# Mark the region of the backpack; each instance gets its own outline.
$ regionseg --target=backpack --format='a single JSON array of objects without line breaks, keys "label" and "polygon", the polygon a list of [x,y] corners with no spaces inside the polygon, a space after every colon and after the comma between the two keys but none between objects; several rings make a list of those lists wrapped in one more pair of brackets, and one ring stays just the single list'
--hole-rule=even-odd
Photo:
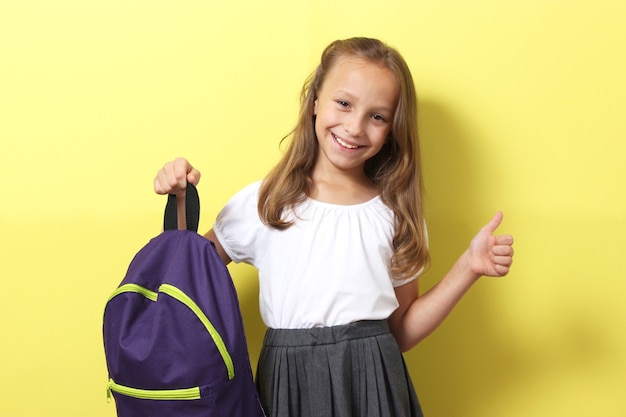
[{"label": "backpack", "polygon": [[212,243],[197,233],[199,214],[199,200],[196,188],[189,184],[186,198],[187,230],[177,230],[176,197],[170,194],[166,207],[163,232],[148,242],[134,257],[123,280],[106,302],[103,320],[103,340],[109,379],[107,387],[108,398],[114,397],[118,417],[264,417],[252,375],[238,298],[230,275]]}]

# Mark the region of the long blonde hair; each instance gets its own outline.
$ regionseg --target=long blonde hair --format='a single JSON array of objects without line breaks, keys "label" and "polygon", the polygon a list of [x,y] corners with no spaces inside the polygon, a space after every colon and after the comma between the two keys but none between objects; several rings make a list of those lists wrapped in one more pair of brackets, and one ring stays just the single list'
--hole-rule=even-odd
[{"label": "long blonde hair", "polygon": [[320,64],[306,81],[301,93],[301,107],[296,127],[288,136],[291,140],[284,156],[263,181],[260,191],[258,209],[261,220],[274,228],[283,229],[290,227],[293,222],[285,220],[283,216],[285,209],[293,208],[306,199],[312,189],[311,175],[318,153],[318,143],[315,133],[314,104],[326,75],[339,58],[348,56],[385,66],[393,73],[399,85],[400,94],[389,138],[379,153],[365,163],[365,173],[379,189],[382,201],[394,212],[395,217],[391,273],[398,279],[411,276],[429,265],[429,257],[423,211],[423,190],[417,124],[417,98],[411,73],[404,59],[395,49],[376,39],[364,38],[353,38],[333,42],[323,52]]}]

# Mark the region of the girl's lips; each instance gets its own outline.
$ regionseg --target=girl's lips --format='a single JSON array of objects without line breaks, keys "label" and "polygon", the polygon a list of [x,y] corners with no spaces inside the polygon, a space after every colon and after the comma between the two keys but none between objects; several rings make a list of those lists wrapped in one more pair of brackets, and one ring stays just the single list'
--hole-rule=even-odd
[{"label": "girl's lips", "polygon": [[360,146],[348,143],[333,133],[331,133],[336,142],[342,147],[348,149],[356,149],[360,148]]}]

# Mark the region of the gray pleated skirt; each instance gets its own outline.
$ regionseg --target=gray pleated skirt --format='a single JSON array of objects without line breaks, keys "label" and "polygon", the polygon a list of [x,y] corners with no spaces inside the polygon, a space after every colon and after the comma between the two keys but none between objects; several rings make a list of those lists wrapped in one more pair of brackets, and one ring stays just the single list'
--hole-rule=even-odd
[{"label": "gray pleated skirt", "polygon": [[257,370],[257,385],[263,406],[268,417],[414,417],[423,416],[418,400],[401,352],[389,329],[387,321],[365,321],[341,326],[307,329],[269,329],[266,334]]}]

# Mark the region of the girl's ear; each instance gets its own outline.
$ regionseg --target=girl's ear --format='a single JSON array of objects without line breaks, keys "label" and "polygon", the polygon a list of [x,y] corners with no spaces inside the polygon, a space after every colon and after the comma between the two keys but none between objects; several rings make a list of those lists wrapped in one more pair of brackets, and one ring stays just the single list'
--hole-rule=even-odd
[{"label": "girl's ear", "polygon": [[317,109],[318,99],[316,98],[314,102],[313,115],[317,115]]}]

